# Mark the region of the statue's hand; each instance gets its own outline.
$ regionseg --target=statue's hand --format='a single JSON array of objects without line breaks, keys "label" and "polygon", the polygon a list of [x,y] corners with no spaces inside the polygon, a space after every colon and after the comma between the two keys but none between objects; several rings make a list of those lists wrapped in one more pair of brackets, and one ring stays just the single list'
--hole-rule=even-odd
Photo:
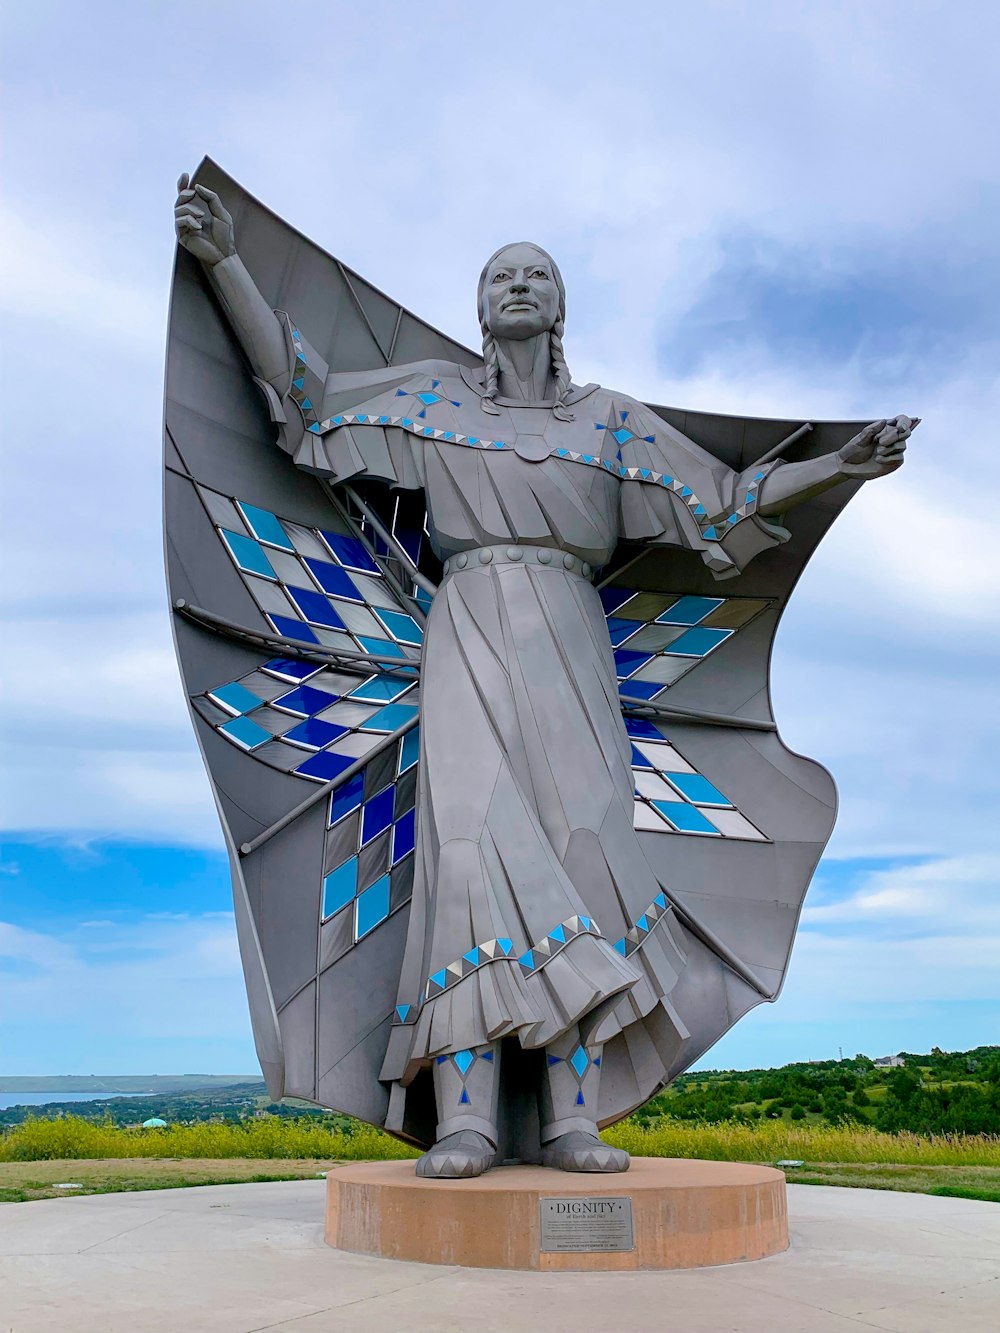
[{"label": "statue's hand", "polygon": [[216,194],[199,184],[189,188],[189,174],[183,173],[178,181],[178,194],[175,206],[175,228],[178,242],[206,266],[211,267],[228,257],[236,253],[232,218]]},{"label": "statue's hand", "polygon": [[867,480],[886,475],[898,469],[903,463],[907,439],[921,419],[902,415],[890,420],[880,420],[869,425],[838,451],[839,469],[845,477]]}]

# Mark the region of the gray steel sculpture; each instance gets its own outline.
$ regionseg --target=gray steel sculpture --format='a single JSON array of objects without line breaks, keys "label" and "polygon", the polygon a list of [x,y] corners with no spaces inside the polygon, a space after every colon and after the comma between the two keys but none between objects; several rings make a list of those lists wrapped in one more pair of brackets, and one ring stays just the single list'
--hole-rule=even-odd
[{"label": "gray steel sculpture", "polygon": [[686,1068],[748,1009],[778,995],[805,889],[834,823],[835,792],[826,771],[783,746],[771,718],[766,666],[779,614],[809,554],[858,483],[898,469],[913,421],[805,425],[683,414],[570,378],[562,343],[566,292],[554,261],[527,242],[497,250],[479,278],[482,358],[431,330],[294,233],[208,162],[180,185],[166,397],[166,545],[179,660],[231,852],[237,921],[259,1056],[271,1090],[345,1110],[429,1149],[417,1165],[424,1176],[474,1175],[511,1156],[578,1171],[624,1171],[629,1159],[596,1137]]}]

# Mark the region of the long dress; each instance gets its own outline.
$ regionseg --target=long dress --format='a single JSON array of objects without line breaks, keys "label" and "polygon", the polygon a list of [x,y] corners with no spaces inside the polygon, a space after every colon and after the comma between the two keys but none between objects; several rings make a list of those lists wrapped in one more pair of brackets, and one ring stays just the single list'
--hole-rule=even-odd
[{"label": "long dress", "polygon": [[[373,372],[333,374],[288,321],[289,378],[279,387],[266,386],[282,444],[297,464],[334,482],[375,479],[425,493],[431,541],[446,570],[426,623],[421,678],[420,766],[414,887],[396,1013],[381,1077],[403,1089],[433,1057],[514,1035],[525,1048],[545,1047],[579,1023],[581,1040],[599,1044],[625,1031],[633,1063],[649,1059],[662,1070],[685,1033],[669,997],[685,966],[685,941],[634,831],[631,747],[619,706],[616,670],[604,610],[591,578],[623,539],[697,548],[718,577],[737,572],[754,555],[788,536],[755,512],[764,468],[736,474],[634,400],[592,385],[573,389],[566,402],[569,422],[545,408],[500,403],[496,417],[482,411],[477,373],[447,362],[427,362]],[[641,919],[656,924],[625,957],[624,936]],[[402,1098],[396,1098],[386,1127],[402,1125]]]}]

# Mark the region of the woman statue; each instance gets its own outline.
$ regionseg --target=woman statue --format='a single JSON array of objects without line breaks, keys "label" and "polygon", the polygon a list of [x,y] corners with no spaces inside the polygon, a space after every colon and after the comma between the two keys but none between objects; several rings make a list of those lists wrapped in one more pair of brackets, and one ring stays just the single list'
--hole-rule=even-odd
[{"label": "woman statue", "polygon": [[401,1129],[407,1089],[420,1069],[432,1067],[437,1111],[437,1140],[416,1166],[423,1176],[476,1176],[494,1164],[504,1083],[500,1041],[514,1036],[524,1049],[545,1051],[538,1097],[543,1162],[568,1171],[623,1171],[629,1156],[600,1142],[595,1121],[604,1045],[623,1032],[639,1086],[654,1087],[685,1033],[669,997],[686,967],[685,931],[669,909],[629,955],[614,945],[644,911],[666,900],[633,827],[633,776],[605,613],[591,579],[623,539],[697,550],[719,580],[739,573],[755,555],[788,539],[776,516],[846,479],[881,477],[900,467],[913,420],[876,421],[831,456],[734,472],[631,397],[570,378],[563,347],[565,289],[557,265],[541,247],[522,242],[499,249],[484,266],[477,289],[484,364],[481,371],[438,360],[333,375],[288,317],[266,304],[237,253],[232,220],[215,193],[182,177],[176,208],[177,239],[203,264],[270,406],[281,444],[298,466],[335,483],[371,479],[425,493],[432,547],[444,563],[444,578],[428,613],[423,650],[415,879],[396,1013],[381,1076],[391,1087],[387,1128]]}]

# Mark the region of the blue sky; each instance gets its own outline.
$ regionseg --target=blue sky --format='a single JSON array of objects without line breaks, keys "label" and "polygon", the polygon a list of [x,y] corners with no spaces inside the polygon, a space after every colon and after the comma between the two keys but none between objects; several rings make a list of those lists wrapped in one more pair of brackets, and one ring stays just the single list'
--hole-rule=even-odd
[{"label": "blue sky", "polygon": [[996,51],[1000,20],[986,3],[587,3],[366,3],[69,4],[40,0],[7,13],[2,73],[7,122],[0,278],[5,400],[3,519],[5,686],[0,903],[0,1073],[254,1070],[221,838],[175,675],[164,598],[159,536],[160,400],[175,178],[207,152],[278,212],[434,324],[475,343],[475,283],[483,258],[512,236],[533,236],[558,256],[569,290],[566,349],[574,374],[676,406],[805,418],[918,414],[924,418],[902,473],[866,488],[827,539],[803,579],[779,635],[773,668],[776,710],[785,741],[829,766],[842,790],[841,821],[811,893],[782,1000],[748,1017],[707,1058],[732,1066],[997,1041],[1000,1028],[999,560],[996,504],[1000,358]]}]

